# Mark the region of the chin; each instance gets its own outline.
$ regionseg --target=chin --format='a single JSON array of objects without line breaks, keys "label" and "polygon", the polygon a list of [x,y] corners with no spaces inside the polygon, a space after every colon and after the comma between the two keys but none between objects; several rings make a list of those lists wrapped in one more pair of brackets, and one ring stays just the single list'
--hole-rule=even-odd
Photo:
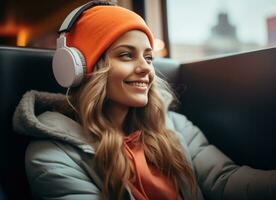
[{"label": "chin", "polygon": [[131,102],[129,106],[134,107],[143,107],[147,105],[148,104],[148,100],[146,99],[147,100],[136,101],[138,100]]}]

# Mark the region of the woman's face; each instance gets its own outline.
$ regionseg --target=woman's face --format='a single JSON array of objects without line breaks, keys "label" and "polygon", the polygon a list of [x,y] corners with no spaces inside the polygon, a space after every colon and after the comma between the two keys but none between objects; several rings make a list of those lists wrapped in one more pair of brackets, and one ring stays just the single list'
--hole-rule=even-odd
[{"label": "woman's face", "polygon": [[145,106],[148,102],[148,93],[152,83],[154,75],[154,71],[152,63],[152,50],[147,36],[143,31],[134,30],[126,33],[120,37],[117,41],[113,43],[111,47],[107,50],[106,55],[108,59],[111,68],[109,72],[107,86],[107,97],[111,102],[121,106],[134,107],[140,107]]}]

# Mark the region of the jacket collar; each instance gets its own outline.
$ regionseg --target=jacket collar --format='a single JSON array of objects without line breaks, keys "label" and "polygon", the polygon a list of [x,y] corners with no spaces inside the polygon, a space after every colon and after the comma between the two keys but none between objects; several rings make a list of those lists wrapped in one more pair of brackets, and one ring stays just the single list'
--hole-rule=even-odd
[{"label": "jacket collar", "polygon": [[88,153],[94,154],[95,151],[91,144],[92,144],[92,140],[86,132],[83,129],[79,123],[64,115],[60,113],[52,111],[55,105],[66,101],[65,95],[61,94],[57,94],[45,92],[31,91],[25,93],[15,111],[13,118],[13,126],[16,131],[22,134],[38,138],[50,138],[68,142]]}]

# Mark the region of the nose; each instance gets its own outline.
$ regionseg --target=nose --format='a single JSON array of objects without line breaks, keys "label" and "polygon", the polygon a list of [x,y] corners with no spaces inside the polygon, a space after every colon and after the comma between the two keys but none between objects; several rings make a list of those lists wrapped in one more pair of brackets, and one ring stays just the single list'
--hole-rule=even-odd
[{"label": "nose", "polygon": [[143,57],[144,58],[140,58],[137,63],[135,70],[136,73],[141,74],[147,74],[151,72],[152,70],[152,64],[147,62],[147,60]]}]

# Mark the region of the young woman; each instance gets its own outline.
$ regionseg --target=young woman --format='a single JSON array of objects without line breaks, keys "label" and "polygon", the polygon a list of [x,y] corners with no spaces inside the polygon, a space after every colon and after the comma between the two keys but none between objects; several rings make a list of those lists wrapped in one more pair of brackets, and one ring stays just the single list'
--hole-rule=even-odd
[{"label": "young woman", "polygon": [[[19,106],[17,110],[17,120],[26,114],[26,118],[15,126],[24,124],[25,131],[47,139],[35,141],[31,143],[26,153],[26,170],[35,198],[62,199],[131,199],[191,199],[196,197],[196,182],[192,168],[187,159],[176,134],[165,127],[165,116],[166,108],[159,91],[166,89],[166,84],[159,78],[155,74],[152,63],[153,55],[153,35],[143,20],[135,13],[126,9],[102,1],[98,1],[83,11],[70,32],[66,33],[67,46],[77,48],[84,57],[86,68],[86,73],[80,85],[72,89],[72,95],[68,98],[70,106],[57,111],[57,107],[68,102],[60,95],[32,92],[26,95],[21,104],[25,103],[27,98],[35,98],[34,104]],[[30,115],[20,109],[31,109],[36,108]],[[36,106],[48,108],[42,111],[38,111]],[[38,124],[31,124],[34,119]],[[70,115],[73,111],[76,115]],[[37,111],[41,113],[36,116]]]},{"label": "young woman", "polygon": [[[14,127],[17,131],[36,138],[30,144],[26,152],[26,171],[34,198],[39,199],[58,200],[81,199],[79,200],[98,199],[179,200],[204,199],[197,185],[195,175],[205,195],[210,199],[223,199],[224,195],[230,194],[234,197],[232,191],[236,182],[226,185],[229,178],[239,167],[213,146],[209,145],[203,134],[190,122],[182,115],[167,111],[169,100],[173,96],[166,83],[156,75],[152,64],[153,50],[153,35],[143,19],[133,12],[104,1],[93,1],[74,11],[65,22],[70,28],[61,27],[61,31],[66,30],[58,40],[58,47],[54,60],[54,72],[58,82],[63,86],[71,88],[70,96],[65,95],[34,91],[27,92],[23,97],[14,114]],[[73,69],[70,63],[71,58],[73,63]]]}]

